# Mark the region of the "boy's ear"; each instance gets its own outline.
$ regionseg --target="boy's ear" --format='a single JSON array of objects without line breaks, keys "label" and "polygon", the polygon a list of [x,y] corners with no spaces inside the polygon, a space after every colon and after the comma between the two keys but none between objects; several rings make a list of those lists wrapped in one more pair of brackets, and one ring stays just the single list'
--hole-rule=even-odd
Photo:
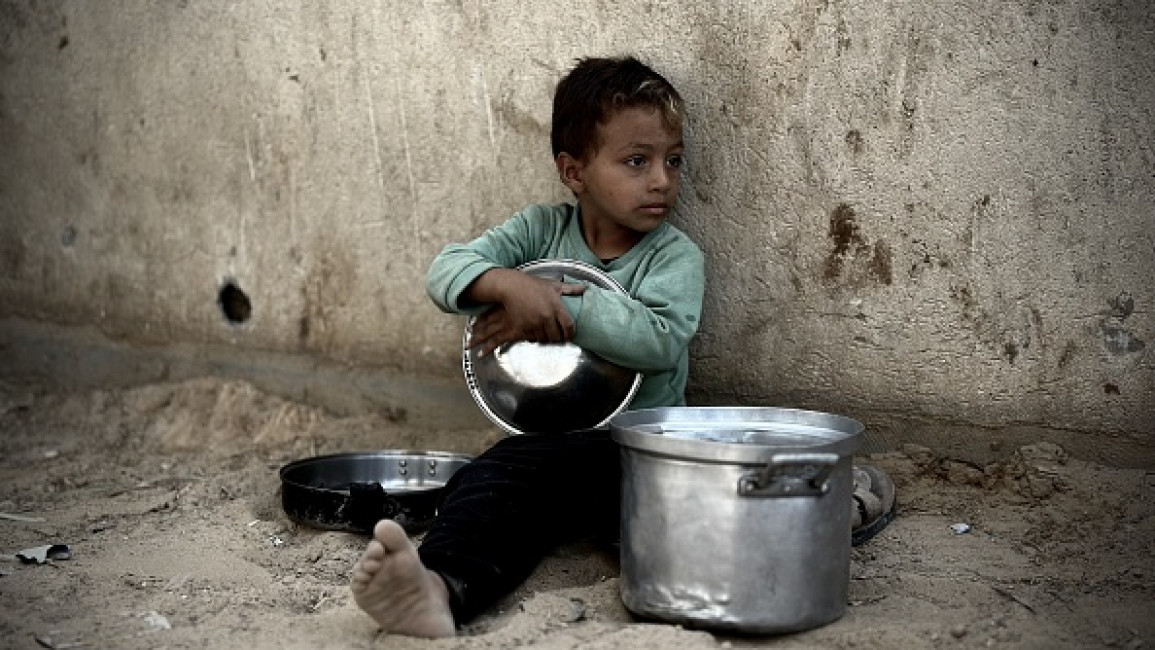
[{"label": "boy's ear", "polygon": [[584,183],[582,179],[583,166],[581,162],[566,152],[562,152],[557,155],[555,162],[560,179],[570,190],[576,194],[581,193],[584,189]]}]

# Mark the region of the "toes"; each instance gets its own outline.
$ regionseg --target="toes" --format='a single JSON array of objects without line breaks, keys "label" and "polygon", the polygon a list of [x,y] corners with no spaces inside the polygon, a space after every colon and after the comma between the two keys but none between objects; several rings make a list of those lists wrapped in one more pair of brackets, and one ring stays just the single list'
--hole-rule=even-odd
[{"label": "toes", "polygon": [[377,523],[374,529],[374,541],[379,544],[382,548],[383,553],[395,553],[411,546],[408,536],[402,527],[394,521],[389,519],[383,519]]},{"label": "toes", "polygon": [[352,587],[364,591],[384,568],[387,562],[404,562],[410,554],[415,558],[417,553],[407,554],[407,550],[415,550],[403,528],[391,520],[383,520],[374,527],[374,539],[369,542],[361,557],[354,567],[351,579]]},{"label": "toes", "polygon": [[366,580],[370,579],[370,578],[381,570],[383,563],[375,560],[365,561],[364,560],[355,566],[354,572],[354,576],[360,575],[364,575]]},{"label": "toes", "polygon": [[386,555],[386,549],[380,542],[374,539],[370,541],[362,555],[363,560],[367,560],[380,559]]},{"label": "toes", "polygon": [[372,576],[355,570],[350,581],[350,587],[355,592],[365,591],[369,586]]}]

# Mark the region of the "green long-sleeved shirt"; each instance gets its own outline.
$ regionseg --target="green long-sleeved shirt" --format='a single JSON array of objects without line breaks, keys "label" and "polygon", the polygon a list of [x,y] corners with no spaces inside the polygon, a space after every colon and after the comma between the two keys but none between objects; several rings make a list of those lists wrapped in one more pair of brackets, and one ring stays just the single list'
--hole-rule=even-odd
[{"label": "green long-sleeved shirt", "polygon": [[431,264],[427,278],[427,292],[436,305],[446,313],[475,314],[483,312],[488,306],[463,306],[460,302],[464,290],[485,271],[495,268],[514,268],[524,263],[544,259],[572,259],[588,263],[610,274],[626,291],[628,296],[590,285],[582,295],[561,297],[576,325],[573,343],[617,364],[643,372],[643,380],[629,409],[684,405],[689,366],[688,346],[698,326],[704,289],[704,260],[699,247],[682,232],[667,222],[647,234],[629,252],[605,264],[591,252],[580,230],[580,207],[571,204],[531,205],[469,243],[446,245]]}]

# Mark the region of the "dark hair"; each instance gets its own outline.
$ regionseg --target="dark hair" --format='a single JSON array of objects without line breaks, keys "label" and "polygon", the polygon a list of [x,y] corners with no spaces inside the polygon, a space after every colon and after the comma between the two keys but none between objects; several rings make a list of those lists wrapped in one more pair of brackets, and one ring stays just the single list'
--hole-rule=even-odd
[{"label": "dark hair", "polygon": [[554,158],[563,151],[581,160],[597,149],[597,125],[605,123],[617,111],[628,108],[651,107],[659,111],[666,127],[679,128],[682,122],[683,100],[674,87],[662,76],[632,56],[615,58],[580,58],[574,68],[559,81],[554,96],[551,141]]}]

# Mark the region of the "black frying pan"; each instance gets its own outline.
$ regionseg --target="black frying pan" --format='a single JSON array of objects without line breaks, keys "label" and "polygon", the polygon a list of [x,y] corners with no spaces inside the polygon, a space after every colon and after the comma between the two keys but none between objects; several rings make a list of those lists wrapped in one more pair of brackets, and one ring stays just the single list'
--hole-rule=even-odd
[{"label": "black frying pan", "polygon": [[288,516],[295,521],[312,527],[370,534],[377,521],[387,518],[395,520],[412,534],[427,527],[436,513],[443,489],[450,476],[470,460],[470,456],[445,452],[427,451],[390,450],[386,451],[324,455],[291,462],[281,468],[282,506]]}]

